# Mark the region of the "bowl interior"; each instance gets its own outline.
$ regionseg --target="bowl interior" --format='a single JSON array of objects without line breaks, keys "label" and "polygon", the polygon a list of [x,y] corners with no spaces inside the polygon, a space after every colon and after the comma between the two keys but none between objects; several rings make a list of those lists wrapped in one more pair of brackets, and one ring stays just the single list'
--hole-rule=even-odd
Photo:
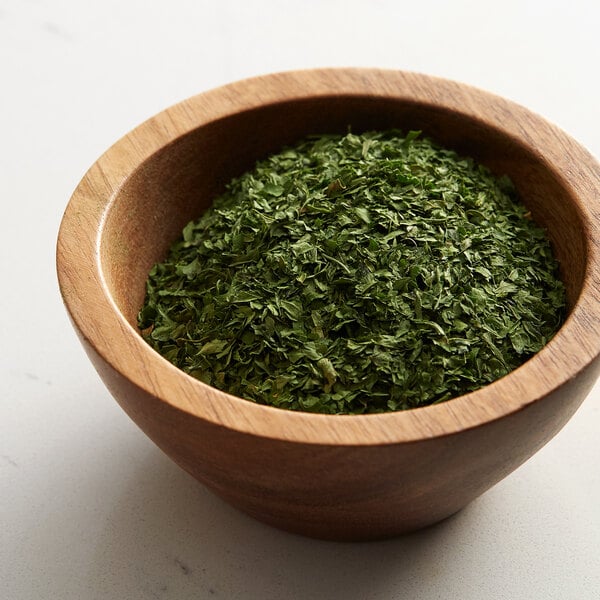
[{"label": "bowl interior", "polygon": [[106,215],[100,243],[100,258],[105,281],[118,308],[132,326],[137,328],[137,314],[143,302],[146,278],[152,265],[163,258],[172,242],[179,236],[185,224],[202,213],[231,178],[252,167],[255,161],[309,134],[367,130],[397,128],[404,130],[418,129],[441,144],[482,163],[498,175],[506,174],[513,180],[522,199],[537,222],[546,228],[561,266],[561,276],[566,286],[569,307],[573,306],[581,290],[586,264],[585,227],[577,205],[560,175],[554,172],[541,153],[521,139],[516,139],[476,118],[437,106],[387,98],[336,95],[274,103],[213,120],[179,137],[152,155],[134,170],[117,192]]}]

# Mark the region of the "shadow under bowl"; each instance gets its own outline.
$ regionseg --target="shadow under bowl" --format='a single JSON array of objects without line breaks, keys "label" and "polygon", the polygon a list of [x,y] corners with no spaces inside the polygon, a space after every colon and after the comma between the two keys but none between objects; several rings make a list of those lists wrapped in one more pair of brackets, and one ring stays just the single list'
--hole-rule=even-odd
[{"label": "shadow under bowl", "polygon": [[[338,540],[359,540],[388,537],[429,525],[456,512],[519,466],[558,432],[577,409],[599,374],[600,336],[600,167],[590,154],[562,131],[519,105],[465,85],[413,73],[368,69],[326,69],[275,74],[239,82],[193,97],[158,114],[121,139],[92,166],[75,191],[65,212],[58,239],[57,268],[64,301],[85,349],[111,393],[142,430],[177,463],[227,501],[264,522],[305,535]],[[345,132],[350,125],[353,131],[395,128],[416,130],[512,179],[535,220],[547,229],[567,291],[569,317],[547,346],[514,372],[479,390],[442,404],[402,412],[359,416],[331,416],[287,411],[249,402],[203,384],[174,367],[143,342],[136,324],[150,267],[162,258],[188,221],[199,216],[231,179],[254,165],[255,161],[312,133]]]}]

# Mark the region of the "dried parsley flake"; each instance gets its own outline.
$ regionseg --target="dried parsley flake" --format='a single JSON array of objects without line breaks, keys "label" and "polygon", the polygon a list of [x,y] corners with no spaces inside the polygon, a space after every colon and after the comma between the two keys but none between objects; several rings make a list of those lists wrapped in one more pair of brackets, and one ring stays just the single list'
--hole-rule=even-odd
[{"label": "dried parsley flake", "polygon": [[406,135],[393,131],[313,137],[257,163],[254,169],[231,182],[226,191],[200,219],[187,225],[165,261],[152,268],[139,324],[147,341],[169,361],[200,380],[240,397],[282,408],[334,414],[360,414],[407,409],[444,401],[480,387],[510,372],[542,348],[558,329],[566,313],[564,291],[545,232],[531,220],[507,177],[496,178],[485,168],[411,132]]}]

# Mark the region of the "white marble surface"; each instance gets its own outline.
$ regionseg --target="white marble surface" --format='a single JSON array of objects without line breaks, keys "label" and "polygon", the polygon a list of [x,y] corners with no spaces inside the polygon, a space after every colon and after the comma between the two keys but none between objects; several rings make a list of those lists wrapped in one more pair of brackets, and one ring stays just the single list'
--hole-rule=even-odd
[{"label": "white marble surface", "polygon": [[242,77],[300,67],[355,65],[410,69],[464,81],[516,100],[558,124],[600,156],[599,10],[596,2],[510,1],[497,2],[307,1],[175,1],[159,3],[137,1],[0,0],[0,245],[1,306],[0,369],[0,598],[9,600],[70,599],[312,599],[570,599],[600,599],[600,386],[595,389],[566,428],[528,463],[451,520],[414,535],[382,543],[345,545],[308,540],[270,529],[230,509],[172,464],[130,421],[106,392],[77,342],[59,298],[54,269],[54,245],[61,214],[81,175],[104,149],[139,122],[184,97]]}]

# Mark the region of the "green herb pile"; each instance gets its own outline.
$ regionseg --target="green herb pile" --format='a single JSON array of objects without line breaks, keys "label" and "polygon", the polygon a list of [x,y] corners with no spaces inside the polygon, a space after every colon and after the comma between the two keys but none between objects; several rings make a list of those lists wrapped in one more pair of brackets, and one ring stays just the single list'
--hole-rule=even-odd
[{"label": "green herb pile", "polygon": [[510,372],[543,347],[558,329],[565,314],[564,292],[545,232],[530,219],[507,177],[496,179],[483,167],[410,132],[407,136],[393,131],[314,137],[257,163],[254,169],[229,183],[228,189],[200,219],[187,225],[165,261],[152,269],[138,323],[147,341],[169,361],[200,380],[238,396],[282,408],[334,414],[360,414],[407,409],[444,401],[478,388]]}]

